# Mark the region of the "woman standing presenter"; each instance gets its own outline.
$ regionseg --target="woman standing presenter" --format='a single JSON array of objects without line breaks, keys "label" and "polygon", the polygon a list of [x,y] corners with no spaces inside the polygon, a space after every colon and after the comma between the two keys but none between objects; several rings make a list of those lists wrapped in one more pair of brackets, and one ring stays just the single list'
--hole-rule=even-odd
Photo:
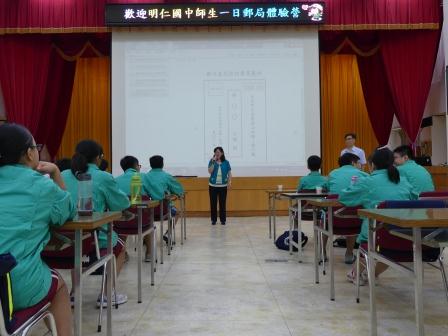
[{"label": "woman standing presenter", "polygon": [[226,225],[226,204],[227,190],[231,188],[231,167],[229,161],[225,157],[224,151],[222,147],[216,147],[214,150],[214,155],[208,165],[208,171],[210,175],[209,182],[209,190],[211,213],[211,221],[212,225],[216,225],[217,219],[217,211],[218,199],[219,201],[219,209],[220,221],[222,225]]}]

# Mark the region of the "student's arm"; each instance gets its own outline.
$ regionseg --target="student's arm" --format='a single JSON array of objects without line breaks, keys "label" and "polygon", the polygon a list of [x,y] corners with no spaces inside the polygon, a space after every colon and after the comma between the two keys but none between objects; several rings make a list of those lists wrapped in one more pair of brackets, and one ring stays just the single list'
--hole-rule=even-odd
[{"label": "student's arm", "polygon": [[143,176],[143,183],[144,187],[147,191],[149,196],[154,200],[163,200],[165,196],[165,191],[162,186],[158,183],[154,183],[152,179],[147,175],[147,174]]},{"label": "student's arm", "polygon": [[184,191],[183,187],[178,180],[174,177],[168,174],[168,188],[169,192],[178,196],[179,196],[183,195]]},{"label": "student's arm", "polygon": [[362,178],[354,185],[341,191],[339,195],[339,202],[347,206],[359,206],[364,204],[365,198],[368,198],[368,194],[370,189],[367,178]]},{"label": "student's arm", "polygon": [[41,161],[38,165],[36,169],[36,170],[42,174],[48,174],[53,181],[62,189],[65,190],[65,185],[58,167],[54,164],[49,162],[45,162]]},{"label": "student's arm", "polygon": [[48,197],[51,198],[50,221],[50,225],[55,226],[61,226],[67,221],[71,219],[75,216],[76,212],[76,207],[73,201],[70,193],[62,189],[54,183],[48,180],[45,183],[49,186],[44,186],[41,188],[46,190],[44,198]]},{"label": "student's arm", "polygon": [[130,202],[128,196],[123,192],[119,189],[118,185],[112,175],[108,174],[101,182],[99,187],[106,201],[107,208],[111,211],[120,211],[126,209],[130,206]]},{"label": "student's arm", "polygon": [[303,190],[303,177],[301,177],[298,184],[297,189],[297,191],[299,191]]}]

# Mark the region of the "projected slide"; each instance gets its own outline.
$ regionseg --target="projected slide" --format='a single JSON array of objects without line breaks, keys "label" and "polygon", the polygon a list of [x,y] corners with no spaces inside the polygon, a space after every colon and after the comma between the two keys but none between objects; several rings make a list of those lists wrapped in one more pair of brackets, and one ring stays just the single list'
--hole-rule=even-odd
[{"label": "projected slide", "polygon": [[173,174],[207,176],[206,168],[214,147],[223,146],[237,176],[299,175],[305,171],[307,155],[320,154],[320,142],[317,34],[303,33],[216,33],[203,32],[179,33],[114,33],[112,49],[113,150],[115,163],[124,153],[135,155],[147,167],[147,157],[161,153],[165,158],[167,167]]}]

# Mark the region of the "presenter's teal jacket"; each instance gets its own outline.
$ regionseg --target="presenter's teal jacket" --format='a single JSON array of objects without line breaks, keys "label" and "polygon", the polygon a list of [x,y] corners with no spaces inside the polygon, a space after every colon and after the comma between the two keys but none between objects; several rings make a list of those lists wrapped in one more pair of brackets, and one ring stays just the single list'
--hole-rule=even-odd
[{"label": "presenter's teal jacket", "polygon": [[335,169],[329,173],[328,178],[328,190],[330,194],[338,194],[344,189],[348,188],[351,184],[353,175],[359,179],[368,176],[368,174],[360,170],[352,165],[345,165],[341,167],[336,169]]},{"label": "presenter's teal jacket", "polygon": [[215,166],[214,167],[209,179],[209,184],[212,185],[220,185],[218,184],[217,183],[217,179],[219,168],[221,168],[222,183],[220,184],[225,187],[228,183],[228,179],[229,173],[231,170],[230,162],[227,160],[224,161],[219,164],[210,160],[208,166],[209,169],[213,164]]},{"label": "presenter's teal jacket", "polygon": [[142,195],[148,195],[148,188],[144,185],[143,175],[132,168],[126,170],[123,174],[115,178],[116,181],[121,191],[123,191],[126,195],[130,196],[131,192],[130,191],[130,186],[132,177],[137,173],[141,175],[143,187],[142,190]]},{"label": "presenter's teal jacket", "polygon": [[173,176],[166,172],[162,169],[156,169],[152,169],[147,173],[143,175],[143,182],[144,186],[148,189],[149,194],[153,200],[163,200],[166,194],[172,194],[180,196],[185,192],[181,184]]},{"label": "presenter's teal jacket", "polygon": [[[130,202],[128,196],[119,189],[118,185],[112,175],[99,169],[95,164],[88,164],[88,169],[87,173],[91,175],[92,179],[93,205],[93,211],[101,213],[107,211],[120,211],[126,209],[130,206]],[[77,203],[78,191],[78,181],[77,179],[70,170],[66,170],[61,173],[67,188],[71,195],[74,202]],[[104,230],[100,232],[98,237],[100,248],[107,248],[107,225],[103,225]],[[116,245],[118,237],[114,231],[113,233],[112,242],[114,247]]]},{"label": "presenter's teal jacket", "polygon": [[[346,206],[361,206],[366,209],[375,209],[382,201],[391,200],[414,200],[418,198],[418,194],[408,181],[406,178],[401,177],[398,185],[389,180],[387,170],[383,169],[374,171],[371,175],[360,179],[357,183],[342,191],[339,195],[339,201]],[[363,242],[367,241],[368,235],[368,220],[364,218],[362,225],[361,233],[358,237],[358,242]]]},{"label": "presenter's teal jacket", "polygon": [[415,189],[419,194],[422,192],[429,192],[435,190],[432,178],[429,172],[423,166],[419,165],[413,160],[408,160],[404,164],[397,167],[400,173],[400,176],[406,177],[409,182]]},{"label": "presenter's teal jacket", "polygon": [[298,185],[297,188],[298,191],[305,190],[313,190],[317,188],[315,187],[322,187],[323,189],[327,189],[327,179],[324,175],[323,177],[320,172],[314,172],[312,171],[306,176],[301,177]]},{"label": "presenter's teal jacket", "polygon": [[41,256],[42,251],[50,239],[50,226],[61,226],[75,215],[76,209],[68,192],[61,189],[50,179],[24,165],[7,165],[0,168],[0,254],[10,253],[14,256],[18,263],[11,273],[14,309],[23,309],[38,303],[47,296],[52,280],[49,267],[42,261]]}]

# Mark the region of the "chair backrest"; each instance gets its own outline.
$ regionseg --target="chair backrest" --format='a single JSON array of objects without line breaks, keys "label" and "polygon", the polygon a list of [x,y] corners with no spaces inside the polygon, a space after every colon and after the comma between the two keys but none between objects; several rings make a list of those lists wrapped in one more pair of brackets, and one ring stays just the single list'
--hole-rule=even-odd
[{"label": "chair backrest", "polygon": [[[359,206],[355,207],[346,207],[340,206],[342,207],[337,207],[333,208],[333,226],[337,231],[337,228],[351,228],[361,226],[362,221],[357,214],[357,210],[363,208]],[[325,198],[334,200],[339,198],[339,194],[330,194]]]},{"label": "chair backrest", "polygon": [[431,192],[424,192],[420,193],[419,198],[419,200],[448,200],[448,191],[433,191]]},{"label": "chair backrest", "polygon": [[[138,218],[137,216],[133,216],[132,218],[128,220],[124,220],[114,221],[114,225],[116,226],[120,226],[120,225],[128,227],[131,226],[137,226],[138,224]],[[150,221],[150,211],[147,209],[143,209],[142,213],[143,221],[142,219],[143,226],[147,225]],[[133,214],[137,215],[138,213],[138,209],[136,208],[131,207],[126,210]],[[146,201],[150,200],[150,196],[142,195],[142,201]]]},{"label": "chair backrest", "polygon": [[[441,200],[397,200],[395,201],[385,201],[379,204],[378,207],[380,209],[407,209],[430,208],[446,208],[446,203]],[[394,236],[387,231],[384,227],[376,231],[376,243],[379,248],[384,249],[400,251],[412,251],[412,242],[402,238]]]},{"label": "chair backrest", "polygon": [[12,325],[13,321],[13,310],[14,310],[12,298],[12,290],[11,285],[10,272],[17,264],[15,258],[9,253],[0,255],[0,335],[8,335],[7,329]]},{"label": "chair backrest", "polygon": [[[169,205],[170,201],[165,199],[161,201],[160,201],[163,207],[163,216],[166,217],[168,216],[169,209]],[[160,217],[161,211],[160,212],[161,207],[159,206],[154,209],[154,220],[156,221],[160,221]]]}]

